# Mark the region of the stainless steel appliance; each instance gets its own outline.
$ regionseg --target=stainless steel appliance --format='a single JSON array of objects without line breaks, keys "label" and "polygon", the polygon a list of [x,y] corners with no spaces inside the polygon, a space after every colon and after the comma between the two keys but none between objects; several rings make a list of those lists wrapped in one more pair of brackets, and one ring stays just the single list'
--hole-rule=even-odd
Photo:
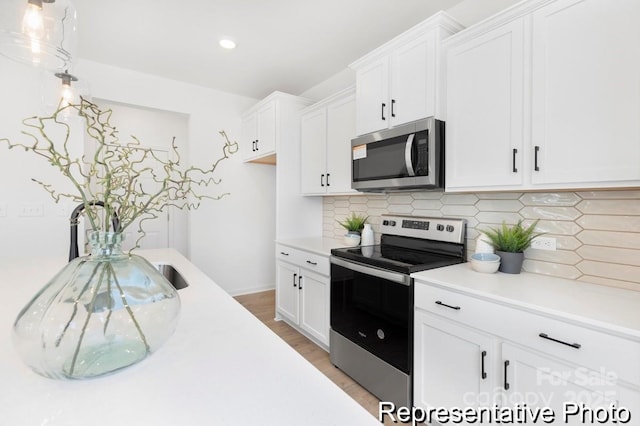
[{"label": "stainless steel appliance", "polygon": [[455,219],[431,217],[383,216],[380,228],[382,233],[380,245],[334,249],[331,256],[330,353],[331,362],[383,401],[392,401],[398,406],[412,406],[413,332],[413,281],[410,277],[410,273],[464,262],[466,258],[466,222],[462,219]]},{"label": "stainless steel appliance", "polygon": [[444,189],[444,122],[431,117],[386,130],[367,134],[352,140],[352,188],[365,192],[384,192],[421,189]]}]

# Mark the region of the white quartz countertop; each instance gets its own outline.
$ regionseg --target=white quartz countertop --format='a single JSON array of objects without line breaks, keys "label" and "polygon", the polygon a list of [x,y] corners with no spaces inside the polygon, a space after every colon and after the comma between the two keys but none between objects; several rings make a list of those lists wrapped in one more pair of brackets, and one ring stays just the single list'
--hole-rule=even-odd
[{"label": "white quartz countertop", "polygon": [[337,248],[345,247],[345,241],[320,237],[307,237],[305,238],[283,239],[276,240],[276,243],[290,247],[304,250],[325,256],[330,256],[332,249]]},{"label": "white quartz countertop", "polygon": [[499,272],[494,274],[480,273],[472,270],[470,262],[446,267],[411,274],[417,281],[416,285],[420,285],[420,281],[463,293],[528,310],[576,322],[623,335],[640,341],[640,292],[577,281],[551,277],[532,273],[508,274]]},{"label": "white quartz countertop", "polygon": [[200,425],[356,425],[379,424],[376,419],[176,251],[168,249],[137,252],[153,263],[172,264],[189,282],[189,287],[179,291],[182,303],[181,317],[175,333],[158,351],[142,362],[109,376],[80,381],[67,381],[48,379],[35,374],[19,359],[11,341],[11,329],[18,312],[30,299],[66,262],[62,259],[26,259],[21,262],[2,262],[0,330],[0,426],[30,426],[121,425],[125,426]]}]

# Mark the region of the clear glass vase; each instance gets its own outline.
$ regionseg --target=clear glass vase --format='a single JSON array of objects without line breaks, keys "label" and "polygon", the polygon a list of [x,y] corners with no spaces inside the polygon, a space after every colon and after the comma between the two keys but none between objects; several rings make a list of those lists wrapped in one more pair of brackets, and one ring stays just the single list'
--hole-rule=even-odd
[{"label": "clear glass vase", "polygon": [[13,328],[13,340],[18,352],[26,364],[43,376],[60,379],[84,379],[111,373],[141,361],[160,347],[174,332],[179,315],[180,301],[177,291],[159,272],[152,264],[142,257],[121,251],[122,233],[93,232],[90,237],[92,250],[91,255],[77,258],[67,264],[19,313]]}]

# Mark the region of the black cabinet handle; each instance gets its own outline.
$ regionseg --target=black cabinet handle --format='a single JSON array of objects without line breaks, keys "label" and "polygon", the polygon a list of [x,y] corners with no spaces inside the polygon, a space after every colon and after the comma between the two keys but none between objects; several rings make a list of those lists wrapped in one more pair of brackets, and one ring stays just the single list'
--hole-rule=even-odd
[{"label": "black cabinet handle", "polygon": [[395,117],[394,107],[396,102],[393,98],[391,101],[391,117]]},{"label": "black cabinet handle", "polygon": [[329,179],[330,175],[328,172],[326,175],[326,186],[329,187],[330,185]]},{"label": "black cabinet handle", "polygon": [[384,115],[384,110],[386,106],[385,102],[384,104],[383,102],[381,105],[381,118],[382,120],[386,120],[385,116]]},{"label": "black cabinet handle", "polygon": [[293,274],[293,284],[294,288],[297,287],[296,278],[298,274],[296,273],[297,274]]},{"label": "black cabinet handle", "polygon": [[301,291],[302,287],[302,278],[303,278],[301,274],[298,279],[298,287]]},{"label": "black cabinet handle", "polygon": [[459,306],[454,306],[446,304],[438,300],[435,303],[441,306],[443,306],[452,309],[456,310],[460,310],[462,308]]},{"label": "black cabinet handle", "polygon": [[505,362],[504,360],[504,389],[509,391],[510,385],[508,382],[508,367],[510,363],[507,359]]},{"label": "black cabinet handle", "polygon": [[289,256],[289,253],[283,252],[281,250],[280,254],[285,256]]},{"label": "black cabinet handle", "polygon": [[259,139],[256,139],[256,151],[260,150],[259,149],[259,144],[258,146]]},{"label": "black cabinet handle", "polygon": [[517,174],[518,170],[516,166],[516,157],[518,150],[514,148],[512,154],[512,172]]},{"label": "black cabinet handle", "polygon": [[483,380],[487,378],[487,374],[485,370],[485,360],[487,353],[486,351],[482,351],[481,356],[481,377]]},{"label": "black cabinet handle", "polygon": [[538,156],[540,149],[540,147],[539,146],[535,146],[534,149],[534,169],[535,171],[539,171],[538,160]]},{"label": "black cabinet handle", "polygon": [[256,141],[254,141],[256,140],[252,141],[252,151],[255,152],[256,150]]},{"label": "black cabinet handle", "polygon": [[321,180],[320,178],[321,183],[321,187],[324,187],[325,186],[324,181],[324,176],[326,175],[322,174],[321,175]]},{"label": "black cabinet handle", "polygon": [[570,343],[553,338],[549,336],[545,333],[540,333],[539,336],[540,337],[544,339],[548,340],[565,345],[576,349],[580,349],[581,345],[577,343]]},{"label": "black cabinet handle", "polygon": [[318,265],[317,264],[317,262],[313,262],[309,260],[308,260],[305,262],[314,266]]}]

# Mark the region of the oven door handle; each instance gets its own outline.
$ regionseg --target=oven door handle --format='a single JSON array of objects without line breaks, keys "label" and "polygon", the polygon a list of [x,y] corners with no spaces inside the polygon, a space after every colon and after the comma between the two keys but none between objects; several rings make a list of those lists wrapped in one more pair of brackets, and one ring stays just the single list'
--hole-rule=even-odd
[{"label": "oven door handle", "polygon": [[415,177],[415,173],[412,160],[412,151],[415,135],[415,133],[411,133],[408,137],[405,147],[405,163],[407,170],[408,176]]},{"label": "oven door handle", "polygon": [[373,276],[409,286],[411,280],[409,276],[401,273],[379,269],[351,261],[346,261],[342,259],[331,256],[330,261],[332,263],[350,270]]}]

